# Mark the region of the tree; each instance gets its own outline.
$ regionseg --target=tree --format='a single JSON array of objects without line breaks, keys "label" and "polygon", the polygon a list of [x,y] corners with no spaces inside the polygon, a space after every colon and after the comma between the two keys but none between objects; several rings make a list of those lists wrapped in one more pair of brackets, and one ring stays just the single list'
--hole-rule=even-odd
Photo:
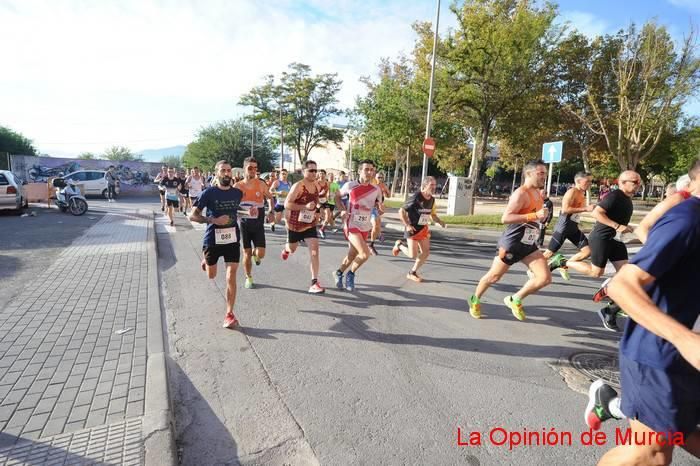
[{"label": "tree", "polygon": [[310,67],[300,63],[291,63],[288,71],[283,72],[277,84],[274,76],[270,75],[265,78],[265,83],[252,89],[249,93],[241,97],[240,104],[250,106],[256,110],[252,118],[266,128],[277,128],[278,134],[283,128],[285,133],[285,142],[291,145],[302,163],[306,161],[311,150],[325,142],[342,142],[343,132],[328,125],[330,119],[343,113],[336,105],[338,92],[342,83],[337,77],[337,73],[312,76]]},{"label": "tree", "polygon": [[174,155],[168,156],[162,156],[160,163],[163,165],[174,168],[179,169],[183,167],[183,157]]},{"label": "tree", "polygon": [[5,152],[16,155],[36,155],[36,151],[33,146],[32,141],[23,136],[22,134],[14,131],[9,128],[0,125],[0,152]]},{"label": "tree", "polygon": [[77,158],[83,160],[96,160],[97,158],[95,154],[90,152],[84,152],[80,154],[79,154]]},{"label": "tree", "polygon": [[104,151],[103,157],[104,159],[112,161],[142,161],[142,155],[134,155],[127,147],[121,146],[113,146]]},{"label": "tree", "polygon": [[[198,166],[204,170],[212,170],[218,160],[227,160],[235,167],[242,167],[244,159],[251,154],[250,145],[251,147],[252,125],[244,119],[219,122],[200,129],[197,134],[195,140],[188,145],[182,160],[185,165],[189,167]],[[258,160],[260,172],[272,170],[273,150],[273,143],[264,130],[256,130],[255,135],[254,156]]]},{"label": "tree", "polygon": [[609,151],[623,170],[637,168],[640,161],[651,155],[665,133],[672,131],[681,116],[681,108],[700,88],[700,60],[695,56],[697,35],[692,30],[677,52],[672,39],[664,27],[648,21],[639,32],[633,24],[627,29],[613,36],[606,36],[594,41],[594,54],[591,70],[591,78],[587,84],[587,100],[593,111],[592,115],[578,115],[592,131],[603,136]]},{"label": "tree", "polygon": [[[437,106],[444,106],[443,112],[450,114],[466,128],[473,127],[474,142],[469,172],[472,185],[476,189],[482,161],[489,147],[489,139],[498,119],[505,119],[532,99],[542,94],[548,78],[551,74],[551,61],[548,56],[557,39],[557,30],[552,26],[556,13],[555,7],[547,3],[539,10],[528,2],[513,0],[468,0],[460,9],[455,3],[451,8],[458,20],[458,27],[448,35],[443,46],[444,56],[441,62],[447,74],[444,88],[438,90]],[[470,213],[474,210],[471,204]]]}]

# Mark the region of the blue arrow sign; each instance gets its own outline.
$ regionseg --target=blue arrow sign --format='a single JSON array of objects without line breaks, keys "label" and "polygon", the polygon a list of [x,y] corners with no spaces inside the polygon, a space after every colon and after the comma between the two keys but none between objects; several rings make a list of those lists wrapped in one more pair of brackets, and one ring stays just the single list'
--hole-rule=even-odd
[{"label": "blue arrow sign", "polygon": [[542,160],[546,163],[554,163],[561,162],[562,158],[563,146],[563,141],[558,141],[556,142],[544,143],[542,147]]}]

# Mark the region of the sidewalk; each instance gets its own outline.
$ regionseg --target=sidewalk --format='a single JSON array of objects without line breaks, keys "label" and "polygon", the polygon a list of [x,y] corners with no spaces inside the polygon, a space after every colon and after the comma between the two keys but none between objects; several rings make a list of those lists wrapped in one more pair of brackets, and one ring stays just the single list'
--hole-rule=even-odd
[{"label": "sidewalk", "polygon": [[158,285],[158,278],[152,212],[140,211],[132,213],[109,213],[64,251],[57,260],[23,290],[0,314],[0,420],[0,464],[174,464]]}]

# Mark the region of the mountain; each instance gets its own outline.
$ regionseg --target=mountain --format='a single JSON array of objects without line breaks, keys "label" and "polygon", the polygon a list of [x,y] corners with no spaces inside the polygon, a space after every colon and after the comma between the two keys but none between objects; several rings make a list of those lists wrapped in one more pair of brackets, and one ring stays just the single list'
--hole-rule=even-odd
[{"label": "mountain", "polygon": [[144,161],[149,162],[160,162],[163,157],[168,156],[177,156],[181,157],[184,153],[187,146],[181,145],[171,147],[156,149],[147,149],[134,152],[137,154],[143,156]]}]

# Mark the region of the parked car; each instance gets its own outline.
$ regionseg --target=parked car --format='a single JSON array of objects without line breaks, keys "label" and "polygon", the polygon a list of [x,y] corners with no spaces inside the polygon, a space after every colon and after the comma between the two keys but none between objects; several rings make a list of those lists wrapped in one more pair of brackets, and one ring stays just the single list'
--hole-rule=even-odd
[{"label": "parked car", "polygon": [[28,206],[28,202],[24,186],[27,182],[20,179],[10,171],[0,170],[0,209],[12,209],[20,211]]},{"label": "parked car", "polygon": [[[75,172],[64,175],[63,178],[67,180],[69,179],[84,187],[84,191],[82,194],[86,196],[91,195],[101,196],[106,199],[108,196],[108,182],[105,177],[107,172],[102,170],[80,170]],[[117,180],[115,191],[118,196],[120,193],[120,182]]]}]

